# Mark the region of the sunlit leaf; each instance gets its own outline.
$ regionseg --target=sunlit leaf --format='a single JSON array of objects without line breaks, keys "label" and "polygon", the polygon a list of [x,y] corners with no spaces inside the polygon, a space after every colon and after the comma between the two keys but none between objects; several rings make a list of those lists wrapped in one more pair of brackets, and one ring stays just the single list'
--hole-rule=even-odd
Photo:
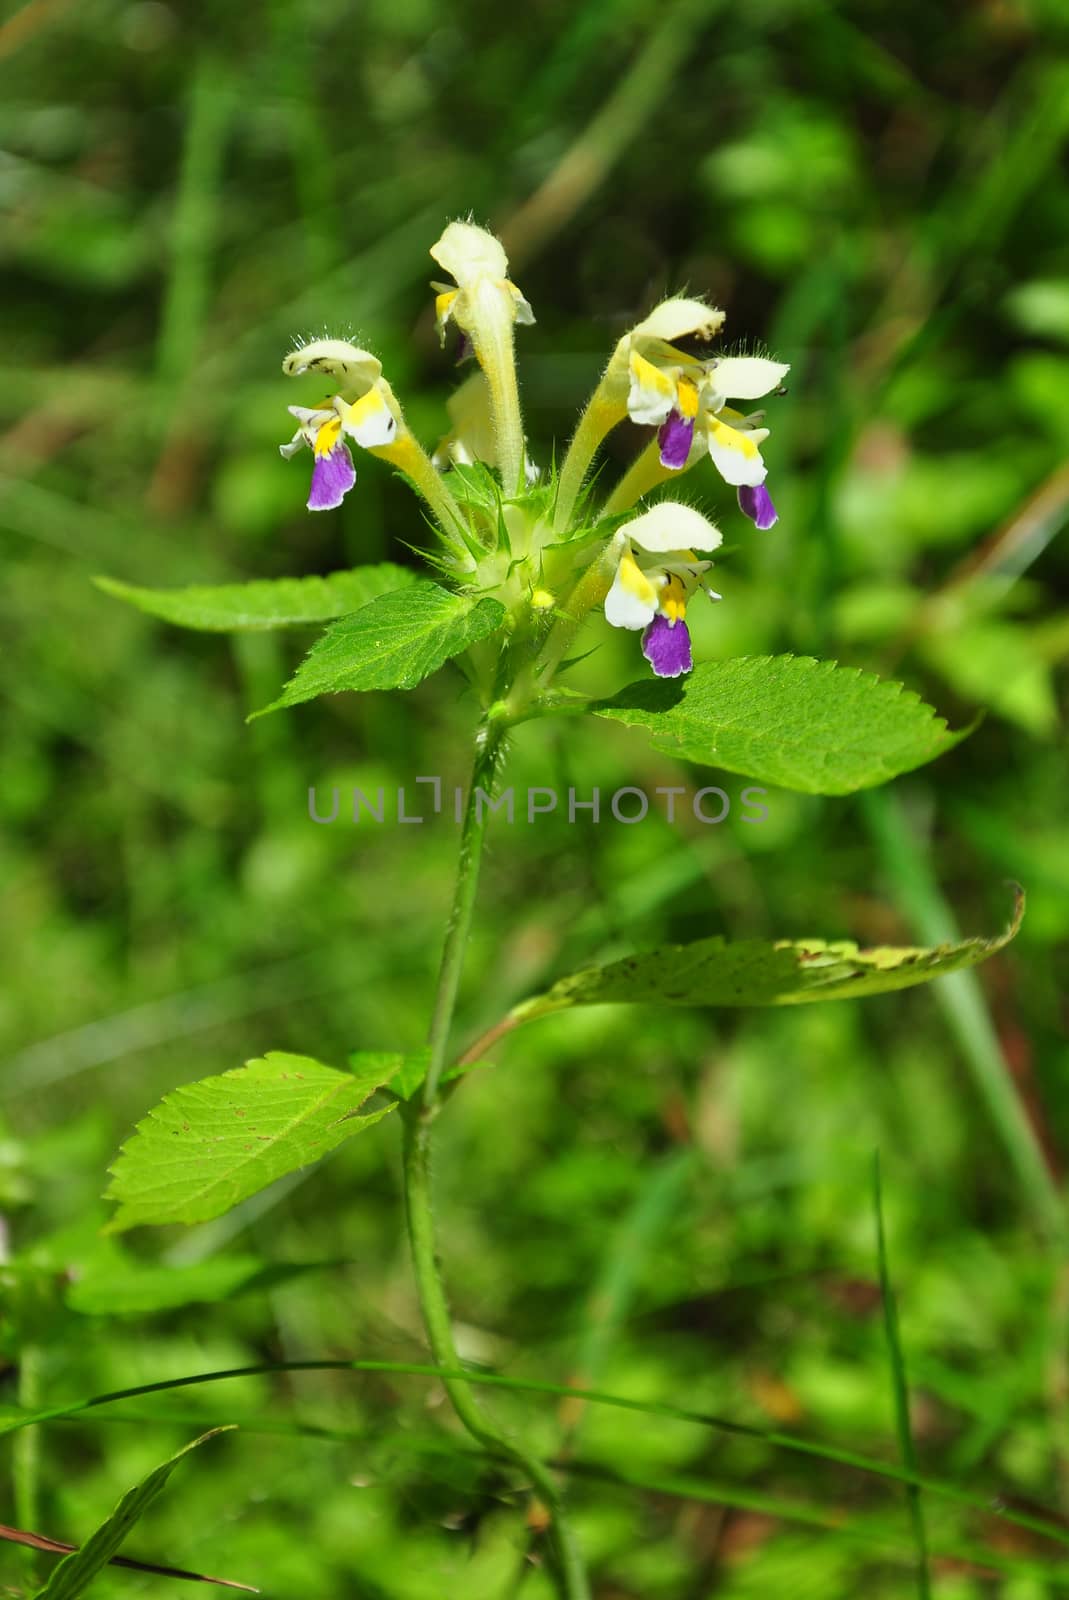
[{"label": "sunlit leaf", "polygon": [[362,1115],[359,1108],[400,1070],[404,1058],[393,1053],[365,1054],[353,1058],[353,1071],[342,1072],[305,1057],[275,1051],[236,1070],[184,1086],[171,1093],[140,1124],[117,1158],[107,1196],[120,1206],[108,1229],[111,1233],[142,1224],[197,1223],[218,1216],[281,1177],[319,1159],[388,1113],[396,1102]]},{"label": "sunlit leaf", "polygon": [[264,710],[271,711],[332,693],[350,690],[410,689],[472,644],[498,630],[506,618],[505,608],[493,598],[456,594],[424,580],[402,591],[385,595],[333,625],[313,647],[278,700]]},{"label": "sunlit leaf", "polygon": [[912,691],[864,672],[808,657],[741,657],[721,663],[703,663],[685,680],[639,682],[591,708],[599,715],[646,730],[658,751],[806,793],[844,794],[876,785],[925,763],[953,747],[966,733],[956,732]]},{"label": "sunlit leaf", "polygon": [[246,583],[167,589],[137,587],[106,576],[93,580],[104,591],[172,624],[203,631],[247,631],[276,629],[331,620],[356,611],[383,594],[410,587],[417,582],[417,573],[390,562],[317,576],[250,581]]}]

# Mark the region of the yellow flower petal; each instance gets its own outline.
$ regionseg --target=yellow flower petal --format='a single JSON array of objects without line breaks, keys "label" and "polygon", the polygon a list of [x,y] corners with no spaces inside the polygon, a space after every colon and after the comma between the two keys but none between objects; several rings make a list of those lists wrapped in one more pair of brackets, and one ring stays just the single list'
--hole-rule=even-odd
[{"label": "yellow flower petal", "polygon": [[656,614],[658,593],[656,587],[643,572],[629,549],[623,554],[613,583],[605,600],[605,616],[611,625],[635,631],[645,628]]},{"label": "yellow flower petal", "polygon": [[[717,417],[709,416],[707,435],[709,454],[724,480],[731,485],[757,487],[765,480],[766,470],[755,438],[750,432],[731,427]],[[754,430],[761,432],[761,437],[765,437],[764,430]]]},{"label": "yellow flower petal", "polygon": [[322,423],[315,435],[313,446],[314,452],[317,456],[328,454],[335,448],[340,436],[342,424],[340,417],[335,416]]},{"label": "yellow flower petal", "polygon": [[370,449],[383,446],[391,442],[397,430],[397,421],[381,392],[376,388],[351,405],[339,400],[335,402],[339,410],[339,426],[362,447]]},{"label": "yellow flower petal", "polygon": [[677,383],[674,377],[649,361],[635,349],[631,349],[629,360],[630,386],[627,403],[627,410],[633,421],[639,424],[657,426],[664,422],[676,404]]},{"label": "yellow flower petal", "polygon": [[687,419],[692,419],[697,415],[699,404],[699,389],[689,378],[684,377],[679,380],[677,388],[676,405],[681,415]]},{"label": "yellow flower petal", "polygon": [[674,573],[669,576],[659,596],[659,608],[671,623],[683,620],[686,613],[687,591],[683,581],[679,575]]}]

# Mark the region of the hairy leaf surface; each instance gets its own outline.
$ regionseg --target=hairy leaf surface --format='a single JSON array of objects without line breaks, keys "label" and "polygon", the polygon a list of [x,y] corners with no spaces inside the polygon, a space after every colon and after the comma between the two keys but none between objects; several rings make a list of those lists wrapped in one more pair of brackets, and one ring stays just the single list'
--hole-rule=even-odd
[{"label": "hairy leaf surface", "polygon": [[387,594],[333,625],[313,647],[278,700],[263,709],[270,712],[333,692],[412,688],[454,656],[501,628],[506,616],[505,608],[493,598],[456,594],[425,580],[399,592]]}]

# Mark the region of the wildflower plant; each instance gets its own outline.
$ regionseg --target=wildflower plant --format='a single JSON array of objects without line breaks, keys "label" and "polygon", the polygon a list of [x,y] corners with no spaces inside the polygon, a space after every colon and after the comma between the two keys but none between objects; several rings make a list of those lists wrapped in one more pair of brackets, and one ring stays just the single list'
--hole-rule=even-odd
[{"label": "wildflower plant", "polygon": [[[434,532],[424,577],[391,562],[318,577],[161,592],[101,579],[104,588],[173,623],[208,630],[277,628],[325,621],[327,628],[265,713],[339,691],[409,690],[450,661],[470,686],[476,729],[454,890],[425,1049],[405,1054],[385,1040],[367,1040],[340,1066],[277,1052],[172,1092],[127,1141],[113,1169],[114,1227],[206,1221],[384,1120],[401,1125],[407,1230],[428,1344],[459,1422],[541,1505],[548,1564],[560,1593],[574,1600],[590,1593],[583,1553],[557,1474],[477,1401],[456,1348],[434,1231],[430,1165],[434,1128],[458,1079],[497,1040],[548,1013],[591,1004],[756,1006],[832,1001],[901,989],[986,959],[1016,932],[928,949],[861,949],[849,942],[707,938],[563,975],[544,993],[521,1003],[462,1054],[454,1041],[454,1011],[476,900],[480,852],[510,743],[531,718],[606,719],[632,726],[664,754],[810,794],[842,795],[881,783],[943,754],[961,738],[910,690],[857,670],[793,655],[696,660],[687,625],[689,606],[721,600],[711,583],[722,531],[694,502],[708,500],[737,536],[776,537],[764,448],[772,438],[764,410],[741,409],[758,400],[779,405],[788,366],[764,356],[727,353],[718,345],[725,314],[697,298],[668,298],[617,342],[556,469],[542,470],[528,455],[515,361],[516,335],[536,320],[496,238],[469,222],[451,222],[430,252],[447,280],[434,282],[438,331],[475,362],[448,405],[451,427],[432,454],[414,437],[377,357],[339,338],[315,339],[285,356],[283,373],[300,391],[289,409],[297,427],[281,453],[310,465],[309,510],[328,512],[353,493],[377,456],[408,479]],[[580,634],[607,625],[636,634],[636,682],[596,700],[559,679]],[[593,471],[606,435],[627,418],[649,431],[646,443],[614,486]]]}]

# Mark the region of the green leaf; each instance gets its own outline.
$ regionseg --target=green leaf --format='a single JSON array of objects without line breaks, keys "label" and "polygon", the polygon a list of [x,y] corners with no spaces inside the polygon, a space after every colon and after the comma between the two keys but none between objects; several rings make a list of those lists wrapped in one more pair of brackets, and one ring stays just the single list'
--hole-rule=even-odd
[{"label": "green leaf", "polygon": [[[72,1600],[84,1593],[97,1575],[112,1559],[132,1529],[162,1492],[175,1468],[187,1454],[218,1434],[230,1430],[226,1428],[216,1428],[198,1438],[154,1470],[121,1498],[114,1511],[96,1530],[85,1544],[70,1554],[54,1568],[47,1583],[35,1596],[35,1600]],[[258,1592],[240,1584],[224,1582],[224,1586]],[[224,1580],[207,1579],[208,1583],[220,1583]]]},{"label": "green leaf", "polygon": [[925,763],[956,745],[971,729],[956,733],[912,691],[859,670],[786,654],[778,657],[748,657],[699,665],[685,681],[639,682],[593,707],[595,714],[650,731],[654,748],[676,757],[739,773],[779,787],[820,794],[844,794],[876,785]]},{"label": "green leaf", "polygon": [[[389,1089],[401,1099],[411,1099],[424,1081],[429,1067],[430,1049],[422,1049],[406,1056],[399,1072],[390,1080]],[[477,1066],[484,1068],[491,1064],[483,1060],[463,1064],[455,1063],[443,1069],[440,1080],[443,1085],[455,1081]],[[354,1063],[359,1059],[355,1054],[349,1060]]]},{"label": "green leaf", "polygon": [[826,1000],[851,999],[908,988],[945,974],[976,965],[998,952],[1016,935],[1023,915],[1024,893],[1018,889],[1012,922],[1000,936],[931,947],[876,947],[862,950],[853,942],[746,940],[732,943],[718,936],[688,944],[666,946],[564,977],[544,994],[523,1003],[510,1014],[516,1024],[572,1006],[613,1003],[735,1007],[795,1004]]},{"label": "green leaf", "polygon": [[98,577],[93,581],[105,592],[176,625],[203,631],[246,631],[275,629],[330,620],[354,612],[385,593],[413,586],[418,580],[417,573],[390,562],[315,577],[287,578],[217,586],[198,586],[176,589],[157,589],[134,586],[108,577]]},{"label": "green leaf", "polygon": [[352,690],[410,689],[473,643],[499,630],[506,618],[505,608],[494,598],[455,594],[425,580],[402,591],[385,595],[333,625],[313,647],[279,699],[254,716],[300,703],[324,694]]},{"label": "green leaf", "polygon": [[[428,1070],[430,1054],[429,1049],[424,1048],[402,1058],[402,1065],[391,1079],[389,1087],[400,1099],[409,1099],[423,1081]],[[350,1065],[354,1067],[359,1058],[358,1053],[349,1057]]]},{"label": "green leaf", "polygon": [[137,1316],[198,1304],[217,1303],[252,1290],[271,1287],[309,1271],[321,1270],[325,1263],[271,1263],[252,1255],[221,1256],[183,1266],[145,1263],[117,1255],[112,1260],[90,1269],[71,1284],[64,1297],[69,1308],[82,1315]]},{"label": "green leaf", "polygon": [[353,1058],[353,1072],[342,1072],[304,1057],[275,1051],[236,1070],[178,1088],[141,1122],[118,1156],[106,1198],[119,1202],[119,1210],[106,1231],[117,1232],[137,1225],[201,1222],[220,1215],[283,1176],[317,1160],[388,1113],[396,1102],[363,1116],[358,1110],[375,1090],[389,1083],[405,1060],[395,1053],[365,1054]]}]

